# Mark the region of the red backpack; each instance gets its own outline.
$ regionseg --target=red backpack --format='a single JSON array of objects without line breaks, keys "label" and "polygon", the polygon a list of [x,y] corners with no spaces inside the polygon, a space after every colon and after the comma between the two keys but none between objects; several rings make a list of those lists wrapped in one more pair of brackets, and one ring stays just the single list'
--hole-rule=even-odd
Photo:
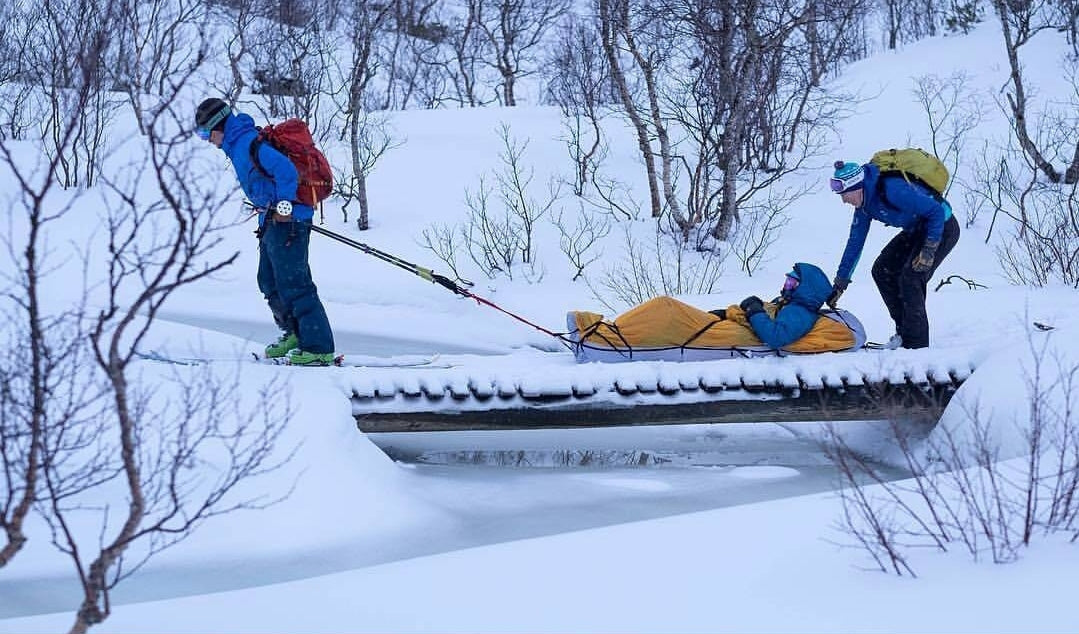
[{"label": "red backpack", "polygon": [[297,201],[313,207],[328,197],[332,193],[333,177],[331,168],[325,156],[316,146],[307,124],[302,119],[290,118],[276,125],[270,124],[260,128],[257,136],[250,146],[250,153],[253,164],[264,176],[271,176],[262,166],[257,156],[262,142],[266,142],[289,158],[298,171],[299,183],[297,190]]}]

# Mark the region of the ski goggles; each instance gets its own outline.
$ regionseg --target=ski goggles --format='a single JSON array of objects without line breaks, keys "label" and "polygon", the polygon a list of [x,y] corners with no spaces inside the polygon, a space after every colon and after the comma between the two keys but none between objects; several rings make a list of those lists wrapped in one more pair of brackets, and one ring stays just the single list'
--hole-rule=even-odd
[{"label": "ski goggles", "polygon": [[213,130],[219,123],[231,114],[231,110],[226,106],[224,106],[201,126],[197,126],[195,132],[198,137],[205,141],[209,140]]},{"label": "ski goggles", "polygon": [[782,289],[783,293],[789,293],[794,291],[799,285],[800,281],[797,277],[792,274],[787,274]]},{"label": "ski goggles", "polygon": [[859,170],[845,179],[835,177],[829,178],[829,185],[832,192],[841,194],[851,190],[856,189],[862,186],[864,178],[862,171]]}]

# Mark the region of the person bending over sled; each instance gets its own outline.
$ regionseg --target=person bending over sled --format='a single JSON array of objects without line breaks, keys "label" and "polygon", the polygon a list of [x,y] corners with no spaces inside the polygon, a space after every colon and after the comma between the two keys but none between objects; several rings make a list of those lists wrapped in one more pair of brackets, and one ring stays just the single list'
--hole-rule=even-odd
[{"label": "person bending over sled", "polygon": [[855,267],[861,255],[872,221],[877,220],[888,226],[903,229],[883,249],[872,267],[872,275],[896,328],[896,333],[890,339],[886,347],[924,348],[929,346],[929,326],[925,303],[928,281],[959,239],[960,229],[949,203],[918,182],[898,176],[882,177],[877,165],[837,161],[830,185],[832,191],[840,195],[843,202],[855,207],[850,232],[827,303],[833,309],[849,284]]},{"label": "person bending over sled", "polygon": [[258,133],[251,116],[233,112],[223,100],[209,97],[197,107],[196,118],[196,135],[221,149],[231,161],[245,195],[258,210],[259,261],[257,273],[258,286],[268,303],[275,322],[283,332],[278,341],[265,347],[266,358],[287,357],[290,364],[309,366],[331,365],[334,360],[334,337],[311,275],[308,256],[313,208],[295,201],[299,175],[291,160],[268,143],[259,143],[258,160],[265,173],[254,165],[251,148]]},{"label": "person bending over sled", "polygon": [[[831,291],[831,286],[825,273],[817,266],[806,263],[796,263],[791,271],[787,273],[779,296],[773,300],[771,310],[767,310],[764,301],[754,295],[747,297],[739,305],[750,328],[766,346],[777,349],[783,348],[800,339],[810,332],[819,317],[819,311]],[[730,308],[710,312],[726,320]]]}]

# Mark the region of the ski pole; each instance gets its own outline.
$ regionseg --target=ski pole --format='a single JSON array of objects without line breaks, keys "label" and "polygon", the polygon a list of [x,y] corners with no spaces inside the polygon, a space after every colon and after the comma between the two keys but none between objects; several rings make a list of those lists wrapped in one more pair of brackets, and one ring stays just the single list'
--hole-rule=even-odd
[{"label": "ski pole", "polygon": [[[470,294],[455,282],[444,276],[436,273],[431,269],[414,264],[365,244],[331,231],[319,226],[312,224],[312,231],[324,235],[402,269],[410,272],[430,282],[439,284],[454,293],[466,296]],[[461,283],[467,286],[473,286],[472,282],[461,279]]]},{"label": "ski pole", "polygon": [[[480,304],[486,305],[544,333],[564,341],[564,335],[550,330],[499,306],[493,302],[475,294],[446,277],[436,273],[432,270],[406,261],[402,259],[316,225],[312,225],[312,230],[400,268],[408,271],[426,280],[440,285],[456,294],[473,299]],[[461,279],[461,283],[469,287],[474,286],[472,282]]]},{"label": "ski pole", "polygon": [[[311,230],[324,235],[402,269],[412,273],[426,280],[440,285],[457,294],[466,295],[457,283],[444,276],[437,274],[431,269],[414,264],[388,253],[384,252],[365,244],[323,228],[312,223]],[[470,287],[474,284],[470,280],[459,279],[458,281],[466,286]],[[247,206],[257,211],[263,209],[249,202],[244,202]]]}]

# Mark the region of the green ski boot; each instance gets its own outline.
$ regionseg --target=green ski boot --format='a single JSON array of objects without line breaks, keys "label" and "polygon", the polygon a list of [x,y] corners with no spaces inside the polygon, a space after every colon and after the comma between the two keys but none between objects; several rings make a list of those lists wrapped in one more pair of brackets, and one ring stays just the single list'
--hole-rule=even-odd
[{"label": "green ski boot", "polygon": [[334,352],[326,353],[317,353],[305,351],[298,349],[293,349],[288,354],[288,364],[299,366],[329,366],[334,364],[335,356]]},{"label": "green ski boot", "polygon": [[281,358],[287,356],[290,350],[298,348],[299,342],[297,336],[291,333],[285,333],[274,343],[265,347],[265,357],[269,359]]}]

